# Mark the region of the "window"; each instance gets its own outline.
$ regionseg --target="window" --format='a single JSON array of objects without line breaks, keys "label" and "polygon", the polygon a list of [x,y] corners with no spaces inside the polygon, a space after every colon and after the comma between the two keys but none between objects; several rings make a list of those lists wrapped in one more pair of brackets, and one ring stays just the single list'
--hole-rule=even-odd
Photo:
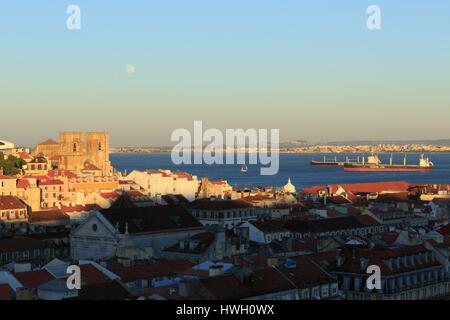
[{"label": "window", "polygon": [[309,290],[307,289],[308,290],[303,290],[302,297],[304,299],[309,299]]},{"label": "window", "polygon": [[313,296],[314,298],[318,298],[320,297],[319,292],[319,288],[313,288]]},{"label": "window", "polygon": [[95,233],[98,229],[98,228],[97,224],[93,224],[92,227],[92,229]]}]

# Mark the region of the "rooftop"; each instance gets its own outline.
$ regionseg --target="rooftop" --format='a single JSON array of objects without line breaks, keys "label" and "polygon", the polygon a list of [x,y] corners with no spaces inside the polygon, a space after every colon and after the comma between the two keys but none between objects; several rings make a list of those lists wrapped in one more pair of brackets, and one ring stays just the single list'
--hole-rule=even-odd
[{"label": "rooftop", "polygon": [[247,208],[251,208],[253,207],[249,202],[241,200],[218,200],[202,199],[191,202],[189,206],[193,209],[214,210],[225,210]]},{"label": "rooftop", "polygon": [[121,232],[125,232],[125,225],[128,224],[128,233],[155,232],[194,228],[204,228],[185,208],[178,206],[155,206],[153,207],[120,208],[114,209],[106,209],[100,210],[101,214],[115,227],[117,223]]},{"label": "rooftop", "polygon": [[13,196],[0,196],[0,210],[9,210],[26,209],[26,206],[17,198]]}]

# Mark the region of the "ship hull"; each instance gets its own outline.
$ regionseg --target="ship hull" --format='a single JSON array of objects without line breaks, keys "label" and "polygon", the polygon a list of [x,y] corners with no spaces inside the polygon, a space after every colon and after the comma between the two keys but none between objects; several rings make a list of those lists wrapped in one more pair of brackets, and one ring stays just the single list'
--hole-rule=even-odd
[{"label": "ship hull", "polygon": [[328,162],[316,161],[312,160],[311,162],[310,160],[310,165],[316,167],[316,166],[319,167],[321,166],[326,167],[343,167],[348,164],[363,164],[359,162]]},{"label": "ship hull", "polygon": [[429,172],[433,170],[432,168],[420,167],[354,167],[350,166],[348,167],[344,167],[344,171],[347,172]]},{"label": "ship hull", "polygon": [[310,164],[311,166],[315,166],[334,167],[339,167],[344,165],[343,163],[337,162],[327,162],[311,161]]}]

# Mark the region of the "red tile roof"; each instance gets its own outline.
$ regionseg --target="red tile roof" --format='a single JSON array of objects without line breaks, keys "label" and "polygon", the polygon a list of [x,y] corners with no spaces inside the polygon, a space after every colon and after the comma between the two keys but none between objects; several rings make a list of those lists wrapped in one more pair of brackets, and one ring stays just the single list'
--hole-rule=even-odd
[{"label": "red tile roof", "polygon": [[0,210],[11,210],[26,209],[26,206],[17,198],[13,196],[0,196]]},{"label": "red tile roof", "polygon": [[439,233],[445,236],[446,236],[450,235],[450,223],[436,230]]},{"label": "red tile roof", "polygon": [[120,300],[131,299],[133,296],[129,289],[123,284],[120,281],[114,280],[107,282],[89,285],[82,286],[77,299],[82,300]]},{"label": "red tile roof", "polygon": [[8,285],[10,284],[2,284],[4,283],[0,284],[0,301],[7,300],[12,300],[13,293],[14,293],[13,289]]},{"label": "red tile roof", "polygon": [[412,185],[407,182],[399,181],[401,182],[376,182],[366,183],[344,184],[338,184],[326,186],[316,186],[309,188],[302,189],[304,193],[313,194],[317,193],[320,190],[326,189],[330,189],[333,194],[341,187],[345,190],[354,194],[361,193],[379,193],[385,191],[407,191]]},{"label": "red tile roof", "polygon": [[84,205],[66,206],[61,206],[61,208],[60,210],[65,213],[85,212],[88,212],[95,209],[100,208],[98,205],[94,204],[86,204],[88,205]]},{"label": "red tile roof", "polygon": [[241,200],[214,200],[204,199],[200,199],[194,201],[190,203],[190,207],[194,209],[213,210],[225,210],[245,208],[249,208],[254,207],[249,202]]},{"label": "red tile roof", "polygon": [[46,248],[49,246],[43,241],[37,240],[32,238],[22,237],[14,237],[16,238],[0,239],[0,252],[10,252],[30,250]]},{"label": "red tile roof", "polygon": [[190,180],[191,181],[193,180],[193,176],[189,174],[184,172],[179,172],[181,173],[175,173],[174,175],[175,179],[177,178]]},{"label": "red tile roof", "polygon": [[392,202],[390,201],[399,202],[409,202],[410,200],[408,196],[409,193],[405,191],[406,192],[389,193],[381,194],[373,201],[378,202]]},{"label": "red tile roof", "polygon": [[39,270],[38,270],[16,273],[13,274],[15,277],[24,287],[29,288],[36,288],[43,284],[55,279],[53,275],[50,274],[47,270],[43,269]]},{"label": "red tile roof", "polygon": [[194,266],[194,264],[186,260],[180,259],[168,260],[162,259],[150,264],[142,265],[137,265],[128,267],[124,267],[120,265],[111,266],[109,269],[116,274],[125,282],[133,281],[141,279],[152,279],[159,278],[167,276],[172,276],[184,271]]},{"label": "red tile roof", "polygon": [[15,179],[16,179],[16,178],[9,176],[5,176],[7,175],[0,174],[0,180]]},{"label": "red tile roof", "polygon": [[37,211],[30,213],[28,220],[31,223],[42,222],[59,221],[70,220],[70,217],[66,214],[62,212],[59,210],[50,210],[46,211]]},{"label": "red tile roof", "polygon": [[435,266],[439,266],[440,264],[436,259],[432,260],[415,262],[414,264],[410,263],[406,266],[402,263],[399,268],[393,264],[392,268],[389,268],[386,262],[389,258],[395,258],[408,256],[420,253],[426,253],[430,254],[431,252],[424,247],[424,245],[416,245],[416,246],[382,249],[374,249],[372,250],[363,248],[359,249],[350,248],[346,248],[343,252],[346,259],[341,267],[336,268],[336,271],[339,271],[355,273],[366,273],[366,269],[361,270],[360,258],[366,258],[368,265],[375,265],[379,266],[383,275],[388,275],[408,272],[419,269],[423,269]]},{"label": "red tile roof", "polygon": [[294,268],[286,268],[282,266],[274,268],[267,268],[256,270],[249,274],[246,281],[240,281],[237,276],[233,274],[202,279],[200,281],[216,299],[239,299],[255,297],[260,295],[280,292],[302,288],[308,288],[320,284],[330,283],[335,281],[332,277],[327,274],[318,266],[314,263],[308,260],[298,261]]},{"label": "red tile roof", "polygon": [[183,195],[179,194],[165,194],[167,195],[162,195],[162,199],[168,204],[177,204],[182,203],[184,204],[189,203],[189,199],[188,201]]},{"label": "red tile roof", "polygon": [[25,152],[21,151],[23,152],[17,152],[16,155],[20,158],[24,160],[32,159],[33,158],[29,153]]},{"label": "red tile roof", "polygon": [[141,192],[136,190],[129,190],[131,191],[126,191],[127,195],[131,197],[141,197],[145,195]]},{"label": "red tile roof", "polygon": [[106,199],[114,199],[118,197],[119,195],[119,193],[117,192],[104,192],[99,194],[101,195],[101,196]]},{"label": "red tile roof", "polygon": [[435,204],[449,204],[450,202],[450,198],[435,198],[431,201]]},{"label": "red tile roof", "polygon": [[51,139],[48,139],[38,144],[39,145],[58,145],[59,143]]},{"label": "red tile roof", "polygon": [[219,185],[226,185],[228,184],[227,181],[223,180],[220,180],[216,181],[209,181],[210,184]]},{"label": "red tile roof", "polygon": [[54,179],[47,178],[43,179],[40,179],[39,181],[39,185],[64,185],[64,182],[58,179]]},{"label": "red tile roof", "polygon": [[383,232],[376,235],[376,237],[377,237],[385,243],[389,245],[393,245],[399,236],[399,233],[395,232]]},{"label": "red tile roof", "polygon": [[289,232],[289,230],[285,228],[278,224],[268,221],[260,221],[254,220],[256,221],[249,221],[250,225],[251,224],[259,230],[265,233],[272,233]]},{"label": "red tile roof", "polygon": [[80,268],[82,280],[87,285],[92,285],[101,284],[110,281],[110,279],[101,271],[91,264],[86,264],[78,266],[80,267]]},{"label": "red tile roof", "polygon": [[52,178],[62,177],[66,177],[70,179],[76,178],[78,177],[73,171],[60,169],[52,169],[54,170],[49,170],[47,175]]},{"label": "red tile roof", "polygon": [[37,163],[46,163],[48,162],[46,158],[42,156],[39,156],[38,154],[38,156],[34,158],[29,162],[34,164]]},{"label": "red tile roof", "polygon": [[17,188],[27,189],[28,188],[31,186],[29,180],[27,179],[19,179],[17,182]]},{"label": "red tile roof", "polygon": [[369,215],[353,215],[356,219],[362,223],[367,226],[380,226],[381,224]]},{"label": "red tile roof", "polygon": [[203,232],[195,235],[191,237],[190,241],[196,246],[191,249],[187,244],[182,249],[178,243],[165,249],[164,251],[169,252],[185,253],[192,254],[203,254],[209,247],[213,242],[215,238],[214,234],[210,232]]}]

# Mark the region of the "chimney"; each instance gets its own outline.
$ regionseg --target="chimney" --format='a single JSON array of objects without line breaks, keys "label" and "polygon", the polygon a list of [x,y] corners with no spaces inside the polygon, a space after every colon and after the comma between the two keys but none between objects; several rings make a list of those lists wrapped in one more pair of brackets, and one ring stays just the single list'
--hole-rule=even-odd
[{"label": "chimney", "polygon": [[292,251],[293,247],[293,240],[292,238],[288,238],[287,240],[286,238],[286,244],[288,251]]},{"label": "chimney", "polygon": [[37,296],[37,294],[36,289],[32,288],[27,288],[23,287],[21,288],[17,288],[16,291],[16,300],[36,300]]},{"label": "chimney", "polygon": [[191,294],[191,287],[189,283],[185,280],[183,280],[179,282],[178,288],[178,292],[181,299],[189,298]]},{"label": "chimney", "polygon": [[278,258],[274,257],[271,257],[267,259],[267,266],[270,267],[277,266],[278,264]]},{"label": "chimney", "polygon": [[365,270],[367,265],[367,262],[365,258],[361,257],[360,260],[360,270]]},{"label": "chimney", "polygon": [[251,283],[251,278],[252,272],[249,268],[245,268],[240,270],[236,273],[236,276],[241,283],[245,285],[247,285]]},{"label": "chimney", "polygon": [[343,265],[344,259],[344,258],[341,253],[342,253],[342,250],[340,249],[336,249],[336,263],[337,267],[341,267]]},{"label": "chimney", "polygon": [[224,265],[213,265],[209,267],[209,277],[213,277],[218,276],[224,273],[223,266]]}]

